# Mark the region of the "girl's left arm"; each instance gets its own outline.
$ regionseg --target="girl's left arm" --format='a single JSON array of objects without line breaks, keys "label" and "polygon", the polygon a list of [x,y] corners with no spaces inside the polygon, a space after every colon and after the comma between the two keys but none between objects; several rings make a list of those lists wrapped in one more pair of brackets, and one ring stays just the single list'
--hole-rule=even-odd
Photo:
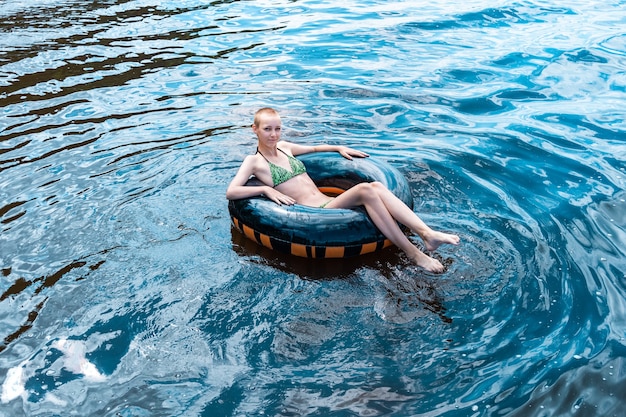
[{"label": "girl's left arm", "polygon": [[325,144],[312,146],[302,145],[297,144],[289,142],[283,142],[283,145],[289,145],[285,146],[292,152],[290,153],[295,156],[308,153],[319,152],[336,152],[340,153],[343,157],[350,160],[354,157],[362,158],[370,156],[367,153],[344,146],[336,145],[329,145]]}]

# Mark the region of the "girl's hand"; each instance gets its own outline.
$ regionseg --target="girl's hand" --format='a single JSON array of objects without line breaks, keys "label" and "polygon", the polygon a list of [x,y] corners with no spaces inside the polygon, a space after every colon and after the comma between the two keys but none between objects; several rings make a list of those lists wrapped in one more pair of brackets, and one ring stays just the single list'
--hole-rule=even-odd
[{"label": "girl's hand", "polygon": [[337,152],[339,153],[345,158],[351,160],[355,157],[362,158],[369,157],[369,154],[368,154],[364,152],[347,147],[343,146],[339,146]]},{"label": "girl's hand", "polygon": [[271,200],[280,205],[292,205],[296,203],[294,199],[274,189],[275,188],[268,187],[264,194],[267,198]]}]

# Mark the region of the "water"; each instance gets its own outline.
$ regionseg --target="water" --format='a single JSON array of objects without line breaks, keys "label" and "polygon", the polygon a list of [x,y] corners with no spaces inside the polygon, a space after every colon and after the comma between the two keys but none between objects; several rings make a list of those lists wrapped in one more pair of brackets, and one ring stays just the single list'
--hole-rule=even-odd
[{"label": "water", "polygon": [[[626,14],[623,1],[467,1],[463,2],[311,1],[65,1],[0,1],[0,283],[0,346],[1,416],[91,415],[96,416],[351,416],[614,416],[626,407],[626,122]],[[448,271],[439,277],[414,268],[395,250],[344,262],[313,262],[286,257],[259,248],[232,232],[224,192],[243,157],[255,149],[250,126],[253,111],[266,104],[280,109],[289,139],[303,143],[331,142],[357,147],[397,167],[410,181],[417,211],[432,226],[462,235],[463,245],[437,251]]]}]

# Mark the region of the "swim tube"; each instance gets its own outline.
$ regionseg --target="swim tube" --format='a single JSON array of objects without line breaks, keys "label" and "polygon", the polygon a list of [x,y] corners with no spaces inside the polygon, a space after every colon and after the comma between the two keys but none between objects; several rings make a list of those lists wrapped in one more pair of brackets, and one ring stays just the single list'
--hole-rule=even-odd
[{"label": "swim tube", "polygon": [[[312,207],[300,205],[279,205],[262,196],[249,198],[229,201],[228,207],[234,227],[248,238],[265,247],[284,253],[306,258],[342,258],[363,255],[383,249],[391,244],[374,225],[363,207],[351,209],[333,209]],[[331,196],[337,195],[359,183],[377,181],[381,182],[409,207],[413,209],[413,200],[408,181],[397,169],[374,158],[356,158],[349,160],[336,153],[314,153],[297,156],[305,165],[309,175],[321,191]],[[246,185],[257,185],[261,183],[252,177]]]}]

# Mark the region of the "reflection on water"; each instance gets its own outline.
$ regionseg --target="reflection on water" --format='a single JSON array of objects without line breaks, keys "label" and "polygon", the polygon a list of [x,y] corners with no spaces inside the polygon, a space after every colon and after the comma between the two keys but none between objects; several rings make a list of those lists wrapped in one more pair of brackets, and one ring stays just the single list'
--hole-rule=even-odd
[{"label": "reflection on water", "polygon": [[[513,416],[618,415],[625,405],[626,301],[626,152],[623,102],[626,89],[626,38],[623,5],[589,2],[547,5],[533,2],[484,6],[484,2],[441,2],[425,6],[409,2],[227,1],[59,1],[0,2],[0,415],[278,415]],[[423,273],[393,248],[361,259],[322,261],[290,258],[259,247],[232,230],[223,193],[242,159],[255,150],[249,127],[253,111],[268,104],[281,110],[289,139],[306,143],[325,141],[357,147],[399,168],[409,178],[417,212],[431,225],[460,234],[464,244],[434,253],[448,268],[442,276]]]}]

